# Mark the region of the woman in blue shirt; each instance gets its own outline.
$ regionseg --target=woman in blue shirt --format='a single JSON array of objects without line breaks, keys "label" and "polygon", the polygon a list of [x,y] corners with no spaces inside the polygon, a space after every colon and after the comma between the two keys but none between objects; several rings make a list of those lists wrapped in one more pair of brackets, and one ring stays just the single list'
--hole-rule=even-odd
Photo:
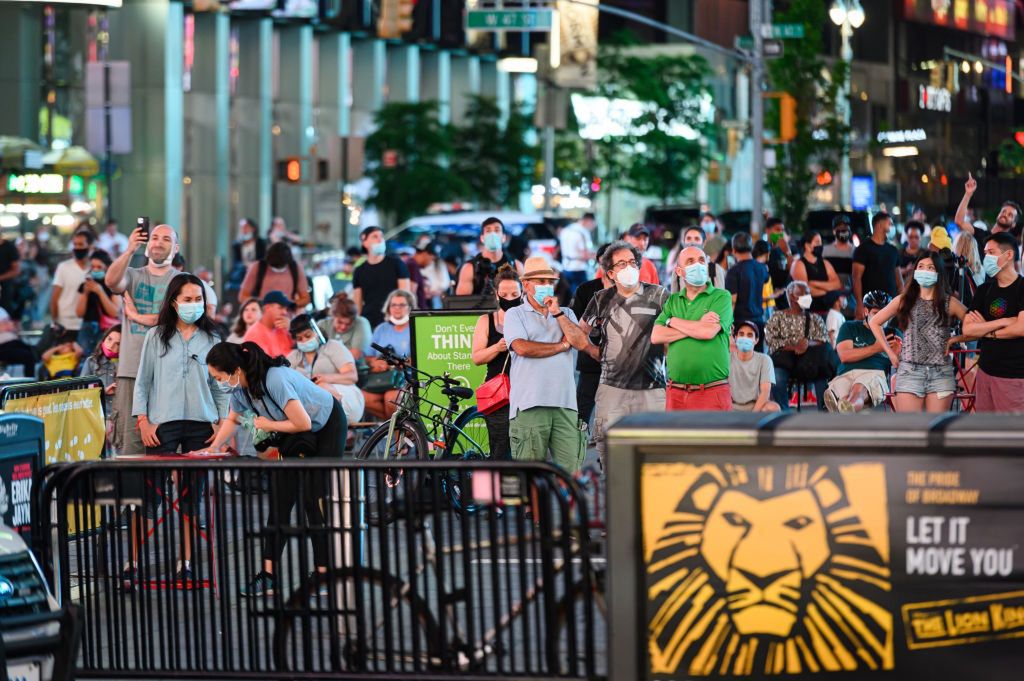
[{"label": "woman in blue shirt", "polygon": [[[227,398],[205,370],[207,352],[220,340],[218,331],[205,312],[207,303],[202,281],[192,274],[182,273],[170,280],[156,324],[145,336],[134,390],[132,416],[136,417],[142,440],[148,454],[190,452],[204,449],[213,439],[217,426],[227,410]],[[198,500],[203,494],[205,477],[197,475],[195,480],[179,480],[179,507],[183,516],[183,561],[179,561],[176,574],[178,580],[191,581],[191,519],[198,510]],[[133,531],[131,564],[125,567],[123,580],[129,589],[136,579],[137,537]]]},{"label": "woman in blue shirt", "polygon": [[[210,447],[210,451],[220,451],[234,434],[245,413],[255,414],[252,423],[254,429],[278,434],[277,448],[282,458],[315,457],[342,457],[345,445],[347,425],[341,405],[331,394],[291,368],[283,357],[271,358],[254,342],[240,344],[220,343],[212,348],[206,358],[209,373],[230,396],[229,411]],[[275,587],[275,561],[279,559],[288,537],[276,529],[290,526],[291,511],[299,500],[299,489],[306,490],[300,507],[305,516],[303,526],[312,529],[314,562],[320,572],[327,570],[327,547],[324,532],[316,530],[326,525],[319,501],[326,495],[325,475],[313,471],[300,483],[299,474],[281,475],[272,491],[268,525],[271,531],[266,533],[262,551],[263,567],[240,592],[244,596],[271,595]]]},{"label": "woman in blue shirt", "polygon": [[[374,331],[371,343],[386,347],[390,346],[400,357],[409,357],[411,351],[410,328],[410,313],[415,307],[415,298],[410,292],[400,289],[390,292],[383,309],[386,318]],[[389,419],[397,408],[394,403],[398,396],[398,389],[389,389],[382,392],[369,391],[364,388],[365,404],[366,412],[382,420]],[[367,360],[371,374],[396,371],[378,356],[376,351],[371,348],[367,354]]]}]

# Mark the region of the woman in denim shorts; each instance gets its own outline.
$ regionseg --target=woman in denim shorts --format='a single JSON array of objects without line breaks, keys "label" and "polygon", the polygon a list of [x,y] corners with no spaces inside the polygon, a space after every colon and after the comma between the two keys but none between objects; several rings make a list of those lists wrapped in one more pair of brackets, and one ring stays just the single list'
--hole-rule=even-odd
[{"label": "woman in denim shorts", "polygon": [[[895,297],[892,302],[870,319],[869,325],[879,343],[885,347],[893,366],[897,368],[894,385],[895,398],[894,403],[896,412],[924,412],[936,413],[948,411],[956,390],[955,372],[950,353],[949,345],[957,319],[962,321],[966,313],[965,307],[956,299],[950,296],[947,286],[943,261],[937,253],[926,253],[918,258],[913,277],[906,285],[902,294]],[[882,326],[893,316],[897,325],[904,333],[904,341],[898,358],[885,341]]]}]

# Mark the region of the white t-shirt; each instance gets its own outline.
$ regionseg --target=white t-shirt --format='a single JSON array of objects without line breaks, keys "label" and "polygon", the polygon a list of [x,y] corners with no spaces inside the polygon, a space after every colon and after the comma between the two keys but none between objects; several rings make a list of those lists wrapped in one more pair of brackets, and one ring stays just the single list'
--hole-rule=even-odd
[{"label": "white t-shirt", "polygon": [[573,223],[564,228],[559,236],[564,271],[580,271],[587,270],[590,261],[586,256],[588,251],[593,252],[593,245],[589,231],[579,223]]},{"label": "white t-shirt", "polygon": [[829,309],[826,318],[826,331],[831,344],[835,347],[835,342],[838,336],[839,329],[846,320],[844,316],[839,312],[833,309]]},{"label": "white t-shirt", "polygon": [[53,281],[53,286],[60,286],[61,290],[57,305],[58,316],[54,321],[62,326],[67,330],[80,330],[82,325],[82,318],[76,312],[79,295],[79,288],[85,281],[87,269],[80,266],[74,259],[61,261],[56,268]]},{"label": "white t-shirt", "polygon": [[108,253],[112,259],[116,259],[128,249],[128,241],[127,237],[119,232],[115,232],[112,236],[104,230],[97,238],[96,243],[97,248]]}]

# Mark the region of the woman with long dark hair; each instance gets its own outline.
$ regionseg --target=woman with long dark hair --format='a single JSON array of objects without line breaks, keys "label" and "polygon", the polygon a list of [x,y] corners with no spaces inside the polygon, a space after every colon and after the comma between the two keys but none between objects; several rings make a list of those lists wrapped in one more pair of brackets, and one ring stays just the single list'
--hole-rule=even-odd
[{"label": "woman with long dark hair", "polygon": [[229,334],[225,341],[235,343],[241,343],[248,329],[259,321],[262,315],[262,305],[260,300],[255,298],[250,298],[244,302],[239,309],[239,314]]},{"label": "woman with long dark hair", "polygon": [[840,290],[842,286],[839,277],[831,263],[823,258],[822,236],[817,232],[809,232],[804,236],[800,258],[794,262],[790,272],[792,279],[807,282],[812,296],[811,311],[825,315],[829,308],[828,292]]},{"label": "woman with long dark hair", "polygon": [[[205,370],[206,354],[220,339],[215,325],[206,313],[207,303],[203,282],[193,274],[181,273],[170,280],[155,325],[147,333],[143,342],[140,363],[134,387],[132,416],[136,417],[142,441],[148,454],[187,452],[202,450],[212,441],[219,422],[226,415],[227,398]],[[186,518],[183,524],[183,562],[178,562],[177,579],[184,582],[191,581],[191,520],[198,509],[198,499],[202,494],[201,475],[195,480],[181,484],[180,509]],[[123,580],[128,586],[134,582],[137,547],[133,540],[131,565],[126,567]]]},{"label": "woman with long dark hair", "polygon": [[[242,344],[218,343],[206,356],[209,374],[230,396],[229,411],[210,447],[210,451],[219,451],[234,434],[239,424],[250,419],[253,430],[279,434],[277,448],[282,458],[315,457],[341,458],[345,446],[347,425],[341,404],[331,394],[291,368],[283,357],[270,357],[256,343],[246,342]],[[324,527],[324,517],[319,501],[326,495],[325,476],[311,473],[300,486],[299,475],[281,475],[272,493],[268,525],[275,528],[289,525],[292,510],[299,501],[299,490],[304,489],[300,513],[305,515],[307,527]],[[263,567],[240,592],[244,596],[271,595],[275,587],[275,563],[279,558],[287,538],[277,531],[267,533],[262,550]],[[313,539],[314,562],[321,573],[327,569],[327,546],[323,532],[315,532]]]},{"label": "woman with long dark hair", "polygon": [[[937,413],[949,410],[956,388],[955,373],[949,346],[957,320],[962,321],[967,311],[960,301],[950,295],[946,278],[946,270],[942,257],[936,253],[925,253],[917,259],[912,279],[907,283],[902,294],[895,297],[888,305],[869,320],[869,325],[875,337],[884,348],[897,371],[894,386],[896,412],[924,412]],[[894,316],[897,327],[905,334],[901,351],[898,358],[886,341],[882,326]]]}]

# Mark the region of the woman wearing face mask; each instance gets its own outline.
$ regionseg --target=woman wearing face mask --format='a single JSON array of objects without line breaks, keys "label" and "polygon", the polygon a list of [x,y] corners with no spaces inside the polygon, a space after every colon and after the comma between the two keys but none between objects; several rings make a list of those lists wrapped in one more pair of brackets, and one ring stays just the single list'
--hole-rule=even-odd
[{"label": "woman wearing face mask", "polygon": [[[415,298],[410,292],[397,288],[389,294],[383,308],[385,319],[374,331],[371,343],[386,347],[390,346],[398,356],[408,358],[411,350],[410,333],[410,313],[415,307]],[[366,412],[381,420],[387,420],[396,409],[395,402],[398,395],[398,387],[380,392],[364,389],[363,391],[366,402]],[[367,354],[370,374],[396,371],[377,355],[377,352],[371,348]]]},{"label": "woman wearing face mask", "polygon": [[[785,310],[772,316],[765,327],[765,338],[774,367],[776,380],[772,390],[773,398],[783,409],[788,409],[790,387],[789,382],[796,365],[810,348],[822,344],[828,345],[827,331],[822,316],[808,313],[813,302],[808,282],[794,280],[786,288],[789,305]],[[819,410],[824,410],[824,395],[828,380],[825,376],[813,381]]]},{"label": "woman wearing face mask", "polygon": [[[148,331],[143,342],[140,364],[134,387],[134,397],[131,415],[136,418],[142,441],[148,454],[202,451],[213,439],[218,425],[227,412],[227,398],[205,369],[207,352],[220,340],[215,324],[206,314],[205,290],[202,281],[192,274],[183,273],[175,276],[169,284],[155,326]],[[181,513],[194,517],[202,493],[201,476],[192,484],[181,484]],[[184,562],[178,565],[177,580],[191,581],[191,522],[184,522],[183,552]],[[131,565],[125,567],[124,581],[130,585],[134,580],[138,548],[133,544]]]},{"label": "woman wearing face mask", "polygon": [[118,323],[121,311],[120,298],[114,295],[104,281],[106,272],[112,261],[106,251],[96,250],[90,256],[88,273],[85,280],[79,288],[79,295],[76,312],[84,320],[76,341],[86,354],[92,353],[101,334]]},{"label": "woman wearing face mask", "polygon": [[823,258],[822,236],[817,232],[813,232],[804,236],[801,257],[795,261],[791,269],[790,273],[793,280],[806,282],[809,286],[812,297],[811,311],[825,316],[829,307],[828,292],[841,289],[841,282],[832,264]]},{"label": "woman wearing face mask", "polygon": [[362,417],[366,400],[357,385],[358,375],[354,358],[347,348],[337,340],[325,340],[309,314],[303,314],[296,317],[291,321],[289,330],[297,346],[287,357],[290,365],[316,384],[329,392],[341,402],[348,423],[358,422]]},{"label": "woman wearing face mask", "polygon": [[[210,451],[221,451],[243,421],[243,414],[250,415],[252,429],[279,434],[278,452],[283,459],[322,457],[341,458],[345,446],[347,425],[341,404],[329,393],[289,367],[283,357],[270,358],[256,343],[246,342],[241,345],[222,343],[215,345],[206,356],[209,375],[230,395],[229,412],[210,445]],[[294,525],[290,520],[293,507],[300,503],[300,525],[315,528],[325,524],[320,500],[327,494],[323,471],[312,471],[307,474],[277,475],[271,490],[269,519],[262,550],[262,568],[240,592],[244,596],[272,595],[276,586],[276,564],[288,538],[275,529]],[[320,573],[327,570],[327,543],[323,532],[312,533],[314,563]]]},{"label": "woman wearing face mask", "polygon": [[950,342],[957,320],[963,321],[967,309],[955,298],[951,297],[947,289],[943,259],[937,253],[926,253],[917,260],[913,276],[901,295],[896,296],[884,309],[871,317],[869,325],[876,339],[884,339],[883,326],[891,318],[895,317],[896,325],[905,335],[899,357],[883,342],[893,367],[897,367],[894,385],[896,411],[940,413],[949,410],[956,388],[955,369],[949,354]]},{"label": "woman wearing face mask", "polygon": [[306,275],[301,263],[295,262],[290,246],[282,241],[269,245],[265,258],[250,265],[240,288],[239,295],[240,300],[256,297],[262,299],[268,291],[281,291],[299,308],[305,307],[311,301]]},{"label": "woman wearing face mask", "polygon": [[[478,320],[474,332],[471,357],[474,365],[487,365],[486,382],[502,373],[509,374],[509,356],[507,344],[504,338],[504,321],[506,312],[522,303],[522,287],[516,272],[510,265],[504,265],[499,270],[493,280],[493,287],[496,292],[498,309],[481,316]],[[508,427],[509,423],[509,406],[507,405],[485,416],[492,459],[510,459]]]}]

